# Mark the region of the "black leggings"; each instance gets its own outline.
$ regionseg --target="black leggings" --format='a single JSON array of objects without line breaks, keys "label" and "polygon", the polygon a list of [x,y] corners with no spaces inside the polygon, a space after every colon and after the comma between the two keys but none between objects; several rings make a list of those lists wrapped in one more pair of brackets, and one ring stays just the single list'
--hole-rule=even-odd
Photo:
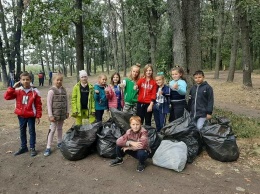
[{"label": "black leggings", "polygon": [[171,103],[171,107],[169,119],[169,122],[171,122],[183,116],[184,112],[184,109],[188,110],[187,109],[187,104],[186,100],[182,100],[184,101],[172,102]]},{"label": "black leggings", "polygon": [[150,104],[139,103],[138,101],[137,106],[137,117],[138,115],[141,119],[141,120],[142,125],[145,119],[145,125],[151,126],[152,112],[147,112],[147,109]]}]

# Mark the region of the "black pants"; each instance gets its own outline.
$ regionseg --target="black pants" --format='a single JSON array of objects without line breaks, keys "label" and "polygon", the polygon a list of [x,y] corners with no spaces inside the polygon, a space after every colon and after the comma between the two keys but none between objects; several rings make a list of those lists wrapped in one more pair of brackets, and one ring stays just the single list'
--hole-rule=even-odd
[{"label": "black pants", "polygon": [[96,123],[97,122],[102,121],[103,113],[104,115],[104,110],[95,110]]},{"label": "black pants", "polygon": [[184,112],[184,109],[187,109],[187,104],[186,100],[182,100],[184,101],[175,102],[171,102],[171,107],[169,119],[169,122],[171,122],[183,116]]},{"label": "black pants", "polygon": [[147,109],[150,104],[139,103],[138,101],[137,106],[137,117],[138,115],[141,119],[141,121],[142,125],[145,119],[145,125],[151,126],[152,113],[154,112],[147,112]]}]

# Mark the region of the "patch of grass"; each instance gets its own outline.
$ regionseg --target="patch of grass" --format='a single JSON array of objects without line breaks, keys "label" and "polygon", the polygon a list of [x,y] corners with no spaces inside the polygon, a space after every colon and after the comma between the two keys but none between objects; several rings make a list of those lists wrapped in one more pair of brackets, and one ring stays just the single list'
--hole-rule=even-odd
[{"label": "patch of grass", "polygon": [[214,111],[214,115],[217,116],[224,116],[230,119],[232,128],[236,136],[240,138],[247,138],[260,137],[260,123],[259,119],[251,118],[244,116],[237,115],[229,111],[226,111],[222,109],[219,109],[215,108]]}]

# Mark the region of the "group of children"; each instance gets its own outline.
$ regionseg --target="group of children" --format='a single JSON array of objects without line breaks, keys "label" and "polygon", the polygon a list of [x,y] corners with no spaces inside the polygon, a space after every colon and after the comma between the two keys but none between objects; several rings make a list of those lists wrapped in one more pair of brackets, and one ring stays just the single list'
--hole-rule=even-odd
[{"label": "group of children", "polygon": [[[191,89],[187,106],[186,95],[187,84],[184,75],[184,70],[180,67],[175,67],[170,71],[173,79],[167,86],[163,75],[153,75],[153,68],[151,64],[147,64],[144,68],[142,76],[140,78],[140,63],[132,66],[128,77],[121,81],[120,73],[114,73],[111,77],[110,83],[107,85],[107,77],[103,74],[99,75],[97,83],[93,85],[88,82],[88,75],[84,69],[79,72],[79,81],[73,88],[71,100],[72,117],[75,117],[76,125],[82,125],[85,119],[90,123],[102,121],[104,111],[110,108],[115,108],[121,111],[130,113],[134,115],[130,120],[130,124],[131,128],[122,137],[117,140],[117,153],[118,157],[109,164],[112,166],[123,163],[123,154],[128,153],[139,160],[137,171],[144,171],[144,162],[147,158],[149,154],[148,137],[148,133],[142,126],[143,124],[151,126],[152,115],[153,115],[158,133],[165,124],[167,114],[170,113],[169,122],[182,117],[185,109],[190,110],[191,116],[197,124],[197,128],[200,129],[206,119],[210,119],[213,111],[213,90],[205,80],[203,71],[196,71],[193,76],[196,84]],[[18,116],[20,131],[21,147],[14,155],[19,155],[28,152],[26,133],[26,127],[28,123],[30,138],[30,148],[31,156],[37,155],[35,148],[36,137],[35,128],[35,123],[39,123],[42,113],[42,107],[41,98],[38,90],[30,85],[30,77],[29,73],[25,72],[20,75],[20,81],[15,83],[13,87],[9,87],[4,95],[6,100],[16,99],[16,105],[15,112]],[[47,139],[47,145],[43,156],[49,156],[51,153],[51,146],[55,132],[57,129],[58,142],[57,147],[60,148],[62,139],[62,129],[64,121],[69,117],[69,108],[68,96],[66,91],[62,84],[63,80],[63,75],[59,73],[53,75],[53,85],[48,92],[47,97],[48,116],[50,123],[50,127]]]}]

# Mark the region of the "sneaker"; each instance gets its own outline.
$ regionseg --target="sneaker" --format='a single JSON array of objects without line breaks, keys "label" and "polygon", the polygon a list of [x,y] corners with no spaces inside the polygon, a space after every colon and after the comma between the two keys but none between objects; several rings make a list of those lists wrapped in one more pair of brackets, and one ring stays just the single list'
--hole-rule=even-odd
[{"label": "sneaker", "polygon": [[31,157],[33,157],[37,155],[37,153],[35,149],[36,148],[30,148],[30,153]]},{"label": "sneaker", "polygon": [[138,163],[137,168],[137,172],[141,172],[144,171],[145,167],[145,165],[144,164]]},{"label": "sneaker", "polygon": [[51,153],[51,149],[49,148],[47,148],[44,153],[44,156],[49,156]]},{"label": "sneaker", "polygon": [[28,152],[28,148],[26,146],[25,148],[21,148],[16,152],[14,154],[15,156]]},{"label": "sneaker", "polygon": [[61,143],[58,143],[57,146],[58,149],[62,148],[61,147]]},{"label": "sneaker", "polygon": [[114,166],[119,165],[123,163],[123,159],[118,157],[116,159],[111,161],[109,165],[109,166],[113,167]]}]

